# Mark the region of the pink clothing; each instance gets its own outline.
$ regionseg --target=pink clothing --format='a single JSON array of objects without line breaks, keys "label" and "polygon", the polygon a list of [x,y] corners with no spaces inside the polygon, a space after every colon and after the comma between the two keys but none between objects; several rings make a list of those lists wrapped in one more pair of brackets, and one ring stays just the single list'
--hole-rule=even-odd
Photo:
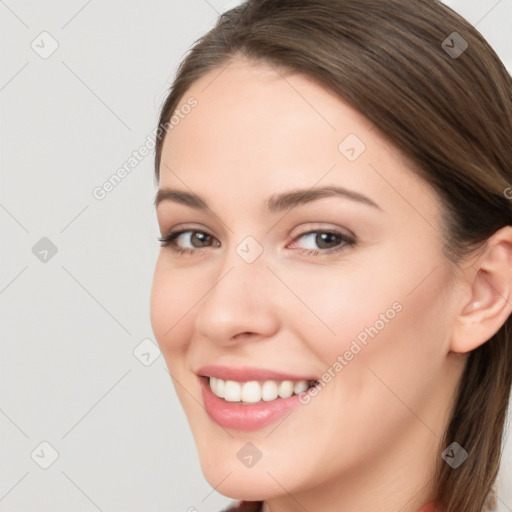
[{"label": "pink clothing", "polygon": [[[261,512],[263,503],[262,501],[239,501],[239,502],[221,512]],[[424,505],[418,512],[438,512],[434,500]]]},{"label": "pink clothing", "polygon": [[422,507],[418,512],[437,512],[438,509],[436,508],[435,503],[433,500]]}]

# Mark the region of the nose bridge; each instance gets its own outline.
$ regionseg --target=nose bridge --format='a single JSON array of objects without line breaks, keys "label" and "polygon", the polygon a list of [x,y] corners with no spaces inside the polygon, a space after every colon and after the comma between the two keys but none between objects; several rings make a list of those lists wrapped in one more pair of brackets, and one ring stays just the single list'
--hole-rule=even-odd
[{"label": "nose bridge", "polygon": [[269,272],[266,266],[266,256],[264,253],[263,245],[250,235],[243,237],[238,243],[235,235],[228,249],[219,264],[217,283],[214,288],[217,288],[217,294],[225,293],[234,296],[237,301],[245,300],[249,303],[255,303],[255,295],[261,296],[261,290],[258,294],[257,291],[265,281],[269,285],[267,275]]},{"label": "nose bridge", "polygon": [[217,342],[228,341],[238,334],[243,333],[252,333],[269,336],[274,332],[278,324],[277,314],[272,299],[270,273],[267,268],[262,246],[253,239],[246,237],[242,242],[230,249],[224,256],[215,273],[215,279],[202,301],[198,304],[196,314],[196,327],[202,335]]}]

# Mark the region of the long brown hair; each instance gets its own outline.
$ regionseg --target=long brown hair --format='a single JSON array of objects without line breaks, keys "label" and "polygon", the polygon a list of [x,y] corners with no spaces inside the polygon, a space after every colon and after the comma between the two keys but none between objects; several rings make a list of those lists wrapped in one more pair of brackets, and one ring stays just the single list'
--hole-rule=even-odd
[{"label": "long brown hair", "polygon": [[[497,55],[477,30],[452,10],[436,0],[249,0],[219,16],[216,26],[197,41],[179,67],[161,112],[159,127],[168,127],[172,115],[191,84],[210,70],[222,68],[239,55],[268,63],[280,69],[307,75],[335,93],[373,122],[379,131],[411,162],[414,171],[436,190],[443,202],[445,254],[455,262],[483,244],[499,228],[512,224],[512,208],[506,192],[512,180],[512,79]],[[503,434],[512,380],[512,316],[495,335],[469,354],[466,367],[459,384],[450,420],[439,446],[439,461],[435,475],[435,497],[444,512],[480,512],[488,506],[500,464]],[[468,459],[455,470],[441,458],[442,450],[455,441],[469,453]],[[158,181],[161,155],[165,132],[160,130],[155,149],[155,176]]]}]

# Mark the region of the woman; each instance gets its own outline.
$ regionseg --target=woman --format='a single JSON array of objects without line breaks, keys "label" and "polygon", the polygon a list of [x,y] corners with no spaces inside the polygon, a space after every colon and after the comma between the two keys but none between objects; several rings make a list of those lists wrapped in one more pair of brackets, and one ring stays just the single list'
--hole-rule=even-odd
[{"label": "woman", "polygon": [[511,304],[512,188],[512,80],[494,51],[471,25],[437,0],[250,0],[220,16],[216,26],[196,43],[180,66],[161,113],[154,165],[159,186],[156,201],[162,246],[155,270],[151,302],[153,328],[192,430],[205,477],[218,492],[240,501],[229,510],[334,512],[389,510],[407,512],[480,512],[495,507],[493,487],[499,467],[502,437],[512,378]]}]

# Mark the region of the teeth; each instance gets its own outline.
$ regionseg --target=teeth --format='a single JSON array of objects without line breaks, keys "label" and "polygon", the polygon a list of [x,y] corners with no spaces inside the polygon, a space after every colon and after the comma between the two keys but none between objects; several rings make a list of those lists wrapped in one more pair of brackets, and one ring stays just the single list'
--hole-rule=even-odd
[{"label": "teeth", "polygon": [[278,393],[281,398],[287,398],[293,395],[294,383],[291,381],[282,381],[279,386],[279,390]]},{"label": "teeth", "polygon": [[262,401],[271,401],[279,398],[288,398],[294,394],[298,394],[306,390],[310,387],[310,383],[306,380],[296,381],[284,380],[286,381],[277,381],[269,380],[261,382],[256,381],[240,382],[229,380],[225,381],[214,377],[209,377],[209,384],[212,391],[215,395],[229,402],[256,403]]},{"label": "teeth", "polygon": [[308,389],[308,383],[305,381],[299,381],[295,383],[294,388],[293,390],[295,394],[299,394],[304,391]]},{"label": "teeth", "polygon": [[[241,399],[243,402],[254,403],[261,401],[261,387],[257,381],[249,381],[251,382],[246,382],[242,384],[241,389]],[[237,386],[240,387],[240,385]]]},{"label": "teeth", "polygon": [[224,397],[225,381],[218,379],[216,379],[217,383],[216,384],[216,392],[217,396],[222,397]]},{"label": "teeth", "polygon": [[263,401],[270,401],[275,400],[278,396],[278,386],[276,382],[274,381],[265,381],[261,389],[261,396]]},{"label": "teeth", "polygon": [[227,380],[229,381],[225,381],[224,394],[224,400],[231,402],[236,402],[241,400],[241,388],[238,382]]}]

